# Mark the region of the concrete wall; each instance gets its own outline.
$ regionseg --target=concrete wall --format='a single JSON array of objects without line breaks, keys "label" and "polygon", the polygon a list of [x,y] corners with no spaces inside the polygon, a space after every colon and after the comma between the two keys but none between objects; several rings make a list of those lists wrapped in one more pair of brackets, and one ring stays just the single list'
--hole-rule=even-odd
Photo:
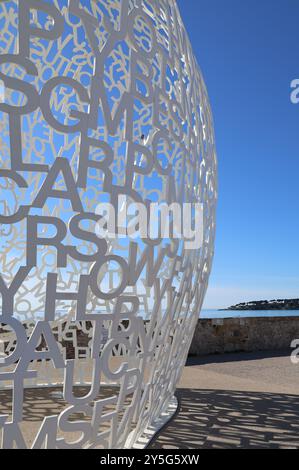
[{"label": "concrete wall", "polygon": [[249,351],[255,351],[270,350],[290,348],[290,345],[293,340],[299,338],[299,317],[289,317],[256,318],[238,318],[210,320],[208,319],[200,319],[198,323],[191,347],[190,354],[194,356],[221,353]]}]

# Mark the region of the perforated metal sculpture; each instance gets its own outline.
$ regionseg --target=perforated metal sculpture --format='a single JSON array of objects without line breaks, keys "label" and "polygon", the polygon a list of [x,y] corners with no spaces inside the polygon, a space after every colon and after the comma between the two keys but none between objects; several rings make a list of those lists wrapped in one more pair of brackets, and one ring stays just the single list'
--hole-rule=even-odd
[{"label": "perforated metal sculpture", "polygon": [[[0,325],[0,434],[2,447],[93,448],[119,448],[143,445],[175,408],[174,392],[183,368],[206,290],[213,254],[216,196],[216,160],[212,119],[206,89],[174,0],[5,0],[0,3],[0,284],[1,310]],[[204,232],[202,248],[187,250],[185,239],[139,238],[99,236],[95,227],[102,218],[97,209],[100,203],[109,203],[116,209],[121,197],[139,203],[202,203],[204,211]]]}]

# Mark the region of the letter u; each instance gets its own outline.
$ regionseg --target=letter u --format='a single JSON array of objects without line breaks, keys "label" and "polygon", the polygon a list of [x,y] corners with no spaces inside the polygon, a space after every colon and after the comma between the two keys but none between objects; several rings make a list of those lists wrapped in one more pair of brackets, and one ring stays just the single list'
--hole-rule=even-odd
[{"label": "letter u", "polygon": [[96,359],[93,359],[93,375],[91,381],[92,386],[88,394],[82,397],[76,397],[74,394],[74,389],[76,386],[74,383],[75,360],[70,360],[66,361],[65,375],[63,395],[66,402],[72,405],[78,405],[80,406],[88,404],[96,399],[99,393],[100,387],[100,375],[101,371],[100,364],[101,358],[97,357]]}]

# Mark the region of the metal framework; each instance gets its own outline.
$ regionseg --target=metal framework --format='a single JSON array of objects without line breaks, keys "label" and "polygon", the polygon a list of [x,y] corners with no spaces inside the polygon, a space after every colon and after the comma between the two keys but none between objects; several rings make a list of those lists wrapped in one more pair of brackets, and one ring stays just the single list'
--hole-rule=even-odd
[{"label": "metal framework", "polygon": [[[183,369],[206,290],[213,256],[217,191],[217,168],[212,117],[206,89],[178,10],[175,0],[10,0],[0,2],[0,289],[1,306],[0,327],[0,442],[2,448],[129,448],[146,445],[147,440],[175,409],[174,393]],[[204,210],[203,244],[200,249],[186,250],[186,240],[98,237],[95,226],[100,219],[97,209],[100,202],[119,205],[119,195],[138,203],[202,203]]]}]

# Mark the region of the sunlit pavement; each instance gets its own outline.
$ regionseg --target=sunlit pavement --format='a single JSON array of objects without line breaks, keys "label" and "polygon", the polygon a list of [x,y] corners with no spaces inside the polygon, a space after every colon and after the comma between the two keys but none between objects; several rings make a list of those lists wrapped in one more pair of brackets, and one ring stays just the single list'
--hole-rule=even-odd
[{"label": "sunlit pavement", "polygon": [[292,365],[289,351],[276,352],[233,354],[190,359],[185,369],[177,394],[181,404],[179,412],[173,421],[165,428],[157,439],[151,446],[152,448],[183,449],[216,448],[299,448],[299,365]]}]

